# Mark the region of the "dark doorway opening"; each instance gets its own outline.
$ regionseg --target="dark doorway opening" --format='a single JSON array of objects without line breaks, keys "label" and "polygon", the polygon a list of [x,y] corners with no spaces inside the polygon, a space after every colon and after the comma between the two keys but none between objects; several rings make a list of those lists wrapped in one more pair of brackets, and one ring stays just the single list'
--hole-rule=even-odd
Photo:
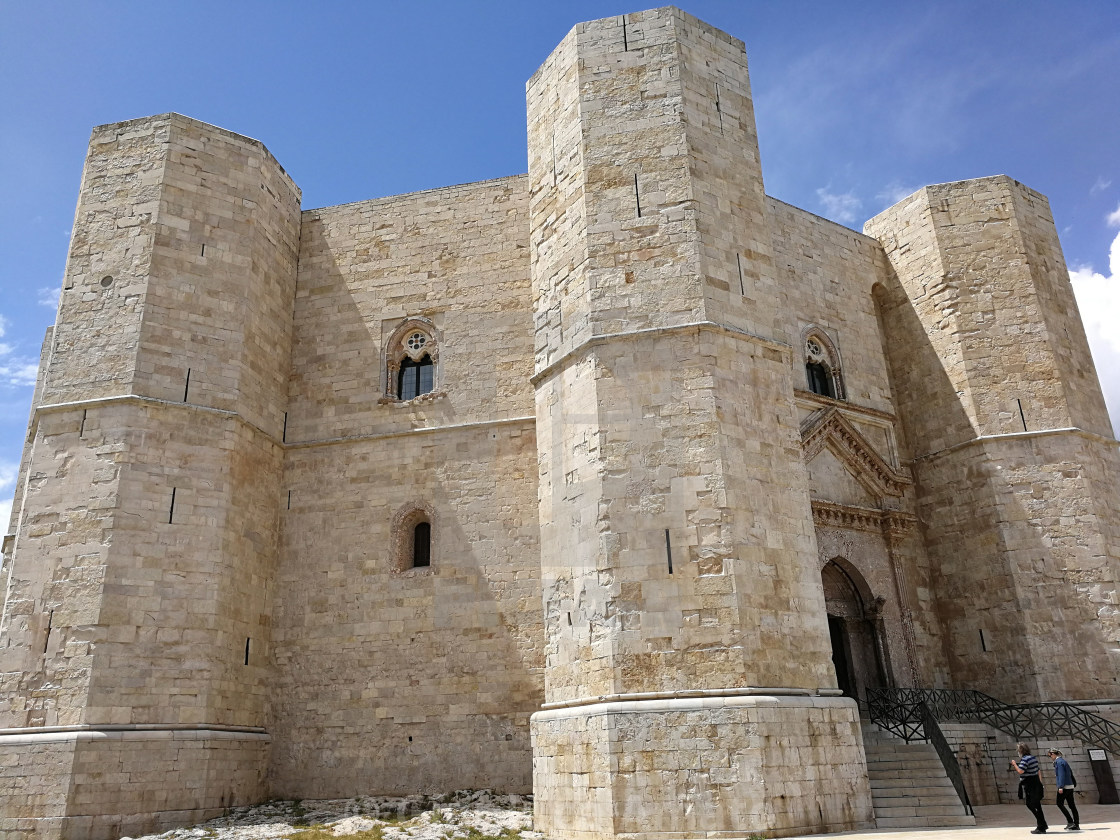
[{"label": "dark doorway opening", "polygon": [[862,702],[866,687],[892,685],[882,623],[883,599],[874,597],[858,570],[841,558],[835,558],[827,563],[822,570],[822,574],[833,661],[838,687],[845,695]]},{"label": "dark doorway opening", "polygon": [[843,619],[838,616],[828,614],[828,621],[832,650],[832,659],[836,673],[838,688],[843,692],[844,696],[857,697],[851,680],[850,647]]}]

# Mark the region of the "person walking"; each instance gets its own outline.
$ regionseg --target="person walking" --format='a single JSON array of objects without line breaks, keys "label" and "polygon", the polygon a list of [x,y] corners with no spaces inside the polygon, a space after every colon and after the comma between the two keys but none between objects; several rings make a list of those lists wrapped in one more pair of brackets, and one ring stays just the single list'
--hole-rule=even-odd
[{"label": "person walking", "polygon": [[1016,745],[1020,761],[1010,761],[1010,768],[1016,771],[1020,776],[1025,804],[1035,817],[1037,826],[1031,834],[1042,834],[1047,832],[1048,826],[1041,803],[1044,791],[1040,776],[1040,766],[1037,758],[1032,755],[1029,747],[1021,742]]},{"label": "person walking", "polygon": [[1061,750],[1057,749],[1051,749],[1048,756],[1053,760],[1056,777],[1057,796],[1056,803],[1067,821],[1066,830],[1080,830],[1079,821],[1079,814],[1075,803],[1076,784],[1072,771]]}]

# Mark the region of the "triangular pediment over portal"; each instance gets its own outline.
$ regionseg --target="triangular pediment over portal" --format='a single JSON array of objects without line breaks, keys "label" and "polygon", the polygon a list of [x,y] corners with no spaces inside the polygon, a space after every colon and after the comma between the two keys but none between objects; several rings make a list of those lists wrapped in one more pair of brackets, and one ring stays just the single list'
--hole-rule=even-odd
[{"label": "triangular pediment over portal", "polygon": [[901,497],[912,482],[908,476],[896,470],[881,457],[867,440],[836,407],[827,407],[809,415],[802,424],[801,431],[805,463],[813,470],[815,461],[827,452],[831,457],[825,456],[820,466],[834,472],[831,462],[834,458],[872,498]]}]

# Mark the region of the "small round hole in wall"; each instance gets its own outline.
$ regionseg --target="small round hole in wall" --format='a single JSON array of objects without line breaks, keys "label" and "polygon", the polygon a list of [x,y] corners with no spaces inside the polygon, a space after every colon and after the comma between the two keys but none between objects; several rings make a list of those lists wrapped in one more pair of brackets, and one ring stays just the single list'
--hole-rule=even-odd
[{"label": "small round hole in wall", "polygon": [[111,275],[106,275],[100,279],[100,284],[104,289],[109,287],[114,283],[114,279]]}]

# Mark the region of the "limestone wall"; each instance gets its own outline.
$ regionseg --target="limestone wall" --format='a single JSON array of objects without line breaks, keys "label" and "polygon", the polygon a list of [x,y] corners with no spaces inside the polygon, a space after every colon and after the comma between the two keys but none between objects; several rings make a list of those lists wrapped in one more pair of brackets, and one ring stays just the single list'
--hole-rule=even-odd
[{"label": "limestone wall", "polygon": [[[868,447],[904,480],[909,480],[909,450],[899,422],[888,375],[887,358],[874,291],[890,271],[878,241],[769,197],[768,206],[776,268],[801,341],[810,330],[822,330],[832,342],[840,369],[844,400],[838,403],[807,391],[804,348],[799,343],[791,359],[800,420],[811,423],[813,413],[836,408]],[[881,509],[915,513],[915,495],[909,486],[900,486],[887,495],[860,482],[859,469],[827,447],[808,461],[810,492],[815,500],[866,509],[862,515],[846,516],[839,509],[818,510],[817,538],[821,565],[838,557],[869,584],[868,598],[883,598],[885,648],[894,680],[901,684],[941,685],[944,681],[939,623],[933,601],[929,562],[916,523],[912,518],[887,522],[866,513]]]},{"label": "limestone wall", "polygon": [[[542,580],[546,629],[546,708],[533,719],[536,809],[539,825],[560,837],[739,835],[766,827],[791,833],[800,822],[790,811],[770,821],[740,795],[752,778],[768,777],[776,789],[806,781],[803,796],[821,804],[814,824],[854,826],[871,816],[860,753],[833,727],[816,739],[857,781],[843,798],[827,796],[817,755],[805,754],[796,773],[781,750],[777,730],[812,729],[809,694],[835,690],[793,387],[790,339],[794,329],[775,276],[742,44],[676,9],[667,8],[580,24],[569,34],[528,85],[533,280],[537,313],[536,370]],[[733,773],[725,753],[689,752],[690,740],[700,731],[715,744],[735,743],[735,731],[766,729],[764,702],[731,715],[706,716],[708,698],[741,697],[752,692],[802,695]],[[820,700],[851,727],[856,715],[851,700]],[[601,717],[615,701],[626,706],[625,718]],[[708,779],[735,792],[716,794]]]},{"label": "limestone wall", "polygon": [[189,728],[164,730],[126,727],[122,729],[0,736],[4,757],[31,750],[42,757],[30,774],[26,765],[18,772],[11,772],[12,762],[0,772],[0,796],[4,797],[0,820],[0,830],[6,837],[49,838],[116,837],[156,832],[220,816],[232,803],[260,801],[264,796],[263,783],[267,741],[265,734]]},{"label": "limestone wall", "polygon": [[[11,736],[0,747],[19,750],[19,767],[27,775],[68,791],[41,813],[75,836],[102,837],[115,830],[110,820],[73,820],[111,813],[147,826],[262,796],[264,751],[241,744],[259,738],[264,720],[283,423],[298,227],[298,191],[260,143],[172,114],[94,129],[53,340],[35,409],[17,532],[11,554],[0,679],[6,689],[2,720]],[[55,776],[36,752],[15,745],[26,731],[44,728],[63,738],[81,736],[72,771]],[[130,789],[117,775],[99,776],[117,760],[104,753],[107,732],[136,731],[145,731],[120,750],[121,773],[138,781]],[[180,762],[168,740],[190,739],[194,757]],[[228,776],[229,789],[208,783]]]},{"label": "limestone wall", "polygon": [[[535,793],[538,829],[560,839],[780,836],[863,827],[873,815],[854,701],[837,695],[820,569],[832,560],[858,583],[859,621],[880,628],[881,648],[862,638],[857,665],[868,673],[878,655],[896,684],[979,688],[1009,701],[1116,698],[1120,689],[1118,456],[1045,198],[1004,176],[925,188],[869,222],[864,236],[765,196],[743,43],[670,6],[577,25],[527,84],[529,174],[300,213],[298,188],[259,142],[173,114],[98,127],[91,136],[56,325],[47,336],[0,574],[9,581],[0,627],[0,835],[91,840],[158,830],[271,796],[304,798],[447,791],[465,786]],[[407,329],[423,329],[435,376],[431,392],[399,400],[394,372]],[[805,340],[813,329],[827,339],[841,391],[834,400],[808,389]],[[977,784],[1007,792],[985,769],[1004,749],[966,727],[951,731]],[[417,515],[431,524],[431,565],[414,567],[409,545]]]},{"label": "limestone wall", "polygon": [[1097,387],[1091,381],[1092,367],[1045,198],[1002,176],[925,188],[869,222],[866,229],[880,238],[895,273],[879,290],[895,392],[914,454],[919,493],[918,508],[934,568],[953,681],[1013,701],[1068,698],[1105,699],[1117,696],[1116,647],[1106,640],[1117,638],[1116,580],[1120,574],[1120,534],[1115,507],[1101,501],[1115,497],[1120,465]]},{"label": "limestone wall", "polygon": [[[275,661],[271,787],[274,796],[308,797],[433,792],[478,786],[529,793],[532,785],[527,719],[542,700],[542,641],[536,501],[536,449],[529,380],[531,361],[525,178],[519,177],[305,212],[298,287],[278,573],[280,596],[274,617]],[[433,324],[439,346],[435,393],[405,402],[385,398],[384,342],[404,320],[418,316]],[[422,505],[432,522],[432,566],[413,569],[401,554],[400,513]]]},{"label": "limestone wall", "polygon": [[657,836],[666,838],[743,836],[729,826],[749,826],[752,831],[778,837],[872,825],[860,729],[849,713],[848,702],[819,698],[742,697],[670,699],[646,703],[621,701],[543,712],[533,720],[537,788],[551,793],[535,810],[535,828],[547,834],[580,838]]},{"label": "limestone wall", "polygon": [[[531,229],[538,308],[563,299],[572,311],[561,318],[591,323],[603,339],[579,345],[578,331],[537,330],[538,367],[536,378],[546,622],[550,629],[549,698],[558,702],[615,691],[645,691],[688,683],[700,688],[744,684],[817,686],[831,681],[816,565],[812,533],[806,522],[807,496],[792,405],[788,348],[780,342],[790,315],[768,298],[772,262],[751,119],[745,63],[739,43],[674,9],[661,9],[624,18],[607,19],[577,26],[530,83],[528,95],[532,186]],[[750,309],[741,288],[733,307],[716,279],[717,263],[744,265],[752,295],[769,300],[746,321],[733,313]],[[582,138],[580,153],[566,164],[583,168],[554,183],[550,153],[553,136]],[[720,128],[715,76],[723,78],[734,113]],[[780,473],[788,489],[759,507],[760,493]],[[755,255],[744,263],[715,233],[729,226],[738,247]],[[627,179],[636,171],[641,199],[643,177],[658,185],[644,204]],[[559,96],[579,96],[579,109],[555,104]],[[733,219],[720,216],[725,205],[739,209]],[[799,654],[780,653],[779,636]],[[675,328],[696,318],[711,326]],[[675,574],[669,574],[668,552],[677,554]],[[764,333],[761,339],[742,330],[744,324]],[[695,166],[678,153],[688,147]],[[681,123],[680,108],[695,116]]]},{"label": "limestone wall", "polygon": [[[972,805],[1007,804],[1021,804],[1018,795],[1018,774],[1008,769],[1010,760],[1018,757],[1015,737],[1001,730],[979,723],[942,722],[940,726],[947,741],[956,754]],[[1026,742],[1040,762],[1042,779],[1047,791],[1044,806],[1052,822],[1061,820],[1061,815],[1053,804],[1056,787],[1053,766],[1046,752],[1051,749],[1060,749],[1072,769],[1079,790],[1085,794],[1084,798],[1078,795],[1077,804],[1098,804],[1099,794],[1088,754],[1090,747],[1079,740],[1066,738],[1048,738],[1037,741],[1027,738]],[[1113,776],[1117,774],[1117,758],[1106,752],[1113,770]]]},{"label": "limestone wall", "polygon": [[[834,342],[841,358],[846,399],[855,405],[894,415],[896,411],[887,374],[887,364],[871,287],[882,280],[885,269],[880,246],[876,240],[768,196],[767,201],[776,270],[782,280],[783,296],[798,331],[791,340],[796,344],[804,327],[820,325]],[[803,352],[794,353],[794,387],[807,391]],[[897,463],[896,441],[882,441],[880,455]]]},{"label": "limestone wall", "polygon": [[[513,177],[304,212],[303,216],[286,441],[296,443],[365,434],[398,433],[409,429],[531,415],[531,329],[525,176]],[[391,333],[407,318],[424,317],[434,325],[440,345],[435,394],[416,402],[380,401],[386,392],[384,350]]]}]

